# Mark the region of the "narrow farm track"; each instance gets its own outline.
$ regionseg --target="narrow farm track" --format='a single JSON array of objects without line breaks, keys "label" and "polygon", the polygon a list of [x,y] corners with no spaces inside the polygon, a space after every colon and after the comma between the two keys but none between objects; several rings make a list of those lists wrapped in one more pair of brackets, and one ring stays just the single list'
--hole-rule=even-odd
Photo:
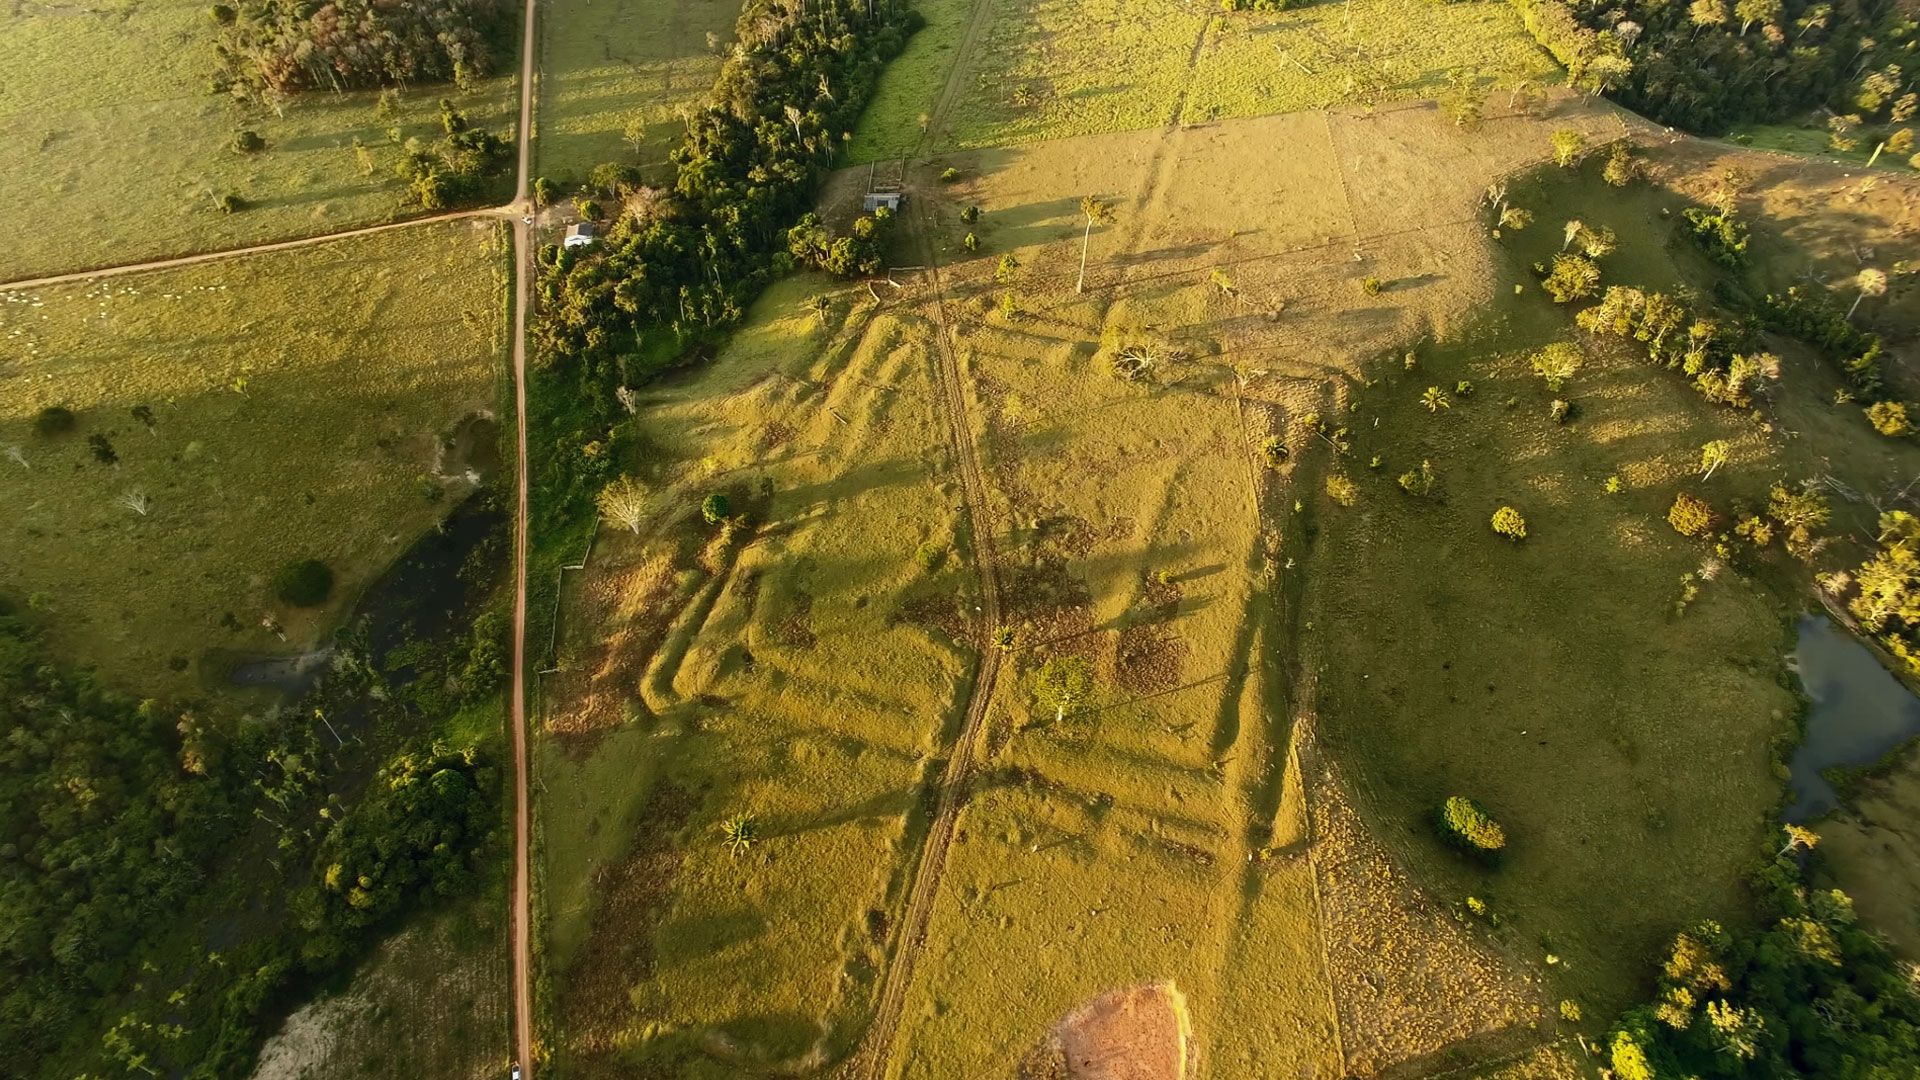
[{"label": "narrow farm track", "polygon": [[992,645],[993,630],[1002,624],[993,531],[987,512],[986,492],[970,421],[961,371],[953,350],[951,325],[942,290],[930,223],[922,210],[912,218],[926,257],[925,272],[932,288],[936,327],[936,372],[942,410],[962,484],[981,595],[981,617],[976,623],[980,660],[962,722],[941,775],[934,814],[911,879],[893,957],[884,975],[874,1014],[854,1066],[853,1075],[864,1080],[884,1080],[918,954],[923,947],[964,796],[975,765],[974,757],[997,679],[1002,653]]},{"label": "narrow farm track", "polygon": [[[931,287],[935,325],[936,382],[951,449],[960,475],[981,595],[981,617],[976,623],[979,663],[962,720],[940,779],[933,816],[910,879],[893,955],[884,973],[872,1018],[850,1070],[855,1080],[885,1080],[916,962],[924,944],[966,790],[974,768],[974,757],[998,677],[1001,655],[992,638],[1002,619],[994,535],[960,367],[955,353],[952,326],[941,283],[937,248],[931,222],[920,199],[910,202],[911,221],[924,256],[925,275]],[[903,162],[902,180],[913,164],[923,161],[931,134],[940,128],[964,80],[971,56],[990,21],[992,0],[976,0],[966,30],[928,124]]]}]

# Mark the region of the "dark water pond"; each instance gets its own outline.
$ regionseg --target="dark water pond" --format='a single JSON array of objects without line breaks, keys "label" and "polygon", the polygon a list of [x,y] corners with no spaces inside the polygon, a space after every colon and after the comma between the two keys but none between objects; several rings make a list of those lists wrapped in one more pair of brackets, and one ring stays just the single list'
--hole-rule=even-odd
[{"label": "dark water pond", "polygon": [[1820,772],[1826,768],[1871,765],[1920,732],[1920,700],[1882,666],[1875,654],[1822,615],[1808,615],[1799,620],[1792,662],[1811,701],[1805,740],[1790,760],[1793,801],[1782,816],[1788,822],[1805,822],[1836,808],[1838,796]]}]

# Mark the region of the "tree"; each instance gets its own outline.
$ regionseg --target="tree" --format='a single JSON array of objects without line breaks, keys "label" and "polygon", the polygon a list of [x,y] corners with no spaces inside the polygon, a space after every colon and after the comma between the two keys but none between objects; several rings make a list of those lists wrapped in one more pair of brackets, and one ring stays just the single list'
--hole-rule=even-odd
[{"label": "tree", "polygon": [[1085,227],[1083,233],[1083,248],[1076,288],[1076,293],[1084,293],[1085,276],[1091,228],[1096,224],[1106,224],[1113,220],[1112,210],[1094,195],[1082,196],[1079,206],[1085,221]]},{"label": "tree", "polygon": [[1736,0],[1734,8],[1736,16],[1741,19],[1740,35],[1744,36],[1754,22],[1772,23],[1777,21],[1782,11],[1782,0]]},{"label": "tree", "polygon": [[1433,414],[1451,407],[1451,400],[1447,393],[1437,386],[1430,386],[1423,392],[1421,400],[1423,405]]},{"label": "tree", "polygon": [[1566,342],[1554,342],[1533,354],[1531,360],[1532,370],[1544,380],[1550,391],[1558,392],[1567,380],[1573,377],[1584,364],[1584,356],[1577,346]]},{"label": "tree", "polygon": [[622,129],[622,137],[636,157],[640,154],[646,140],[649,126],[646,114],[642,111],[636,110],[626,116]]},{"label": "tree", "polygon": [[1452,795],[1444,801],[1437,813],[1437,824],[1443,836],[1451,842],[1469,852],[1484,856],[1496,854],[1506,847],[1507,839],[1502,827],[1476,800],[1460,795]]},{"label": "tree", "polygon": [[1869,296],[1877,297],[1886,293],[1888,286],[1888,280],[1885,272],[1874,268],[1864,268],[1855,275],[1854,283],[1859,291],[1854,302],[1847,312],[1846,318],[1850,320],[1863,299]]},{"label": "tree", "polygon": [[1714,472],[1729,461],[1730,453],[1730,445],[1724,440],[1711,440],[1701,447],[1700,467],[1702,480],[1710,479]]},{"label": "tree", "polygon": [[1437,473],[1429,459],[1423,459],[1418,469],[1402,473],[1397,479],[1399,486],[1409,494],[1422,497],[1431,496],[1436,489],[1438,482]]},{"label": "tree", "polygon": [[645,517],[648,494],[644,486],[632,477],[623,475],[601,489],[596,501],[600,514],[624,526],[637,536]]},{"label": "tree", "polygon": [[137,489],[131,489],[121,494],[117,501],[120,505],[142,517],[147,516],[151,509],[151,501],[149,497],[144,491]]},{"label": "tree", "polygon": [[717,492],[705,495],[700,508],[703,519],[709,524],[720,524],[732,516],[731,504],[727,495]]},{"label": "tree", "polygon": [[1866,411],[1869,421],[1878,433],[1890,437],[1901,437],[1911,433],[1913,429],[1911,425],[1906,407],[1903,403],[1892,401],[1882,401],[1869,406]]},{"label": "tree", "polygon": [[1598,289],[1601,275],[1598,265],[1584,255],[1560,254],[1553,257],[1551,271],[1541,284],[1556,303],[1564,303],[1592,296]]},{"label": "tree", "polygon": [[1714,514],[1709,504],[1689,493],[1680,492],[1668,512],[1668,519],[1673,528],[1683,536],[1697,537],[1707,534],[1713,526]]},{"label": "tree", "polygon": [[1526,523],[1522,514],[1513,507],[1503,505],[1492,514],[1491,525],[1495,532],[1514,541],[1524,540],[1527,535]]},{"label": "tree", "polygon": [[1602,173],[1603,180],[1611,186],[1626,187],[1639,173],[1639,164],[1633,160],[1629,144],[1624,141],[1616,141],[1609,147],[1608,158]]},{"label": "tree", "polygon": [[52,438],[72,432],[77,424],[76,414],[68,407],[61,405],[51,405],[43,408],[36,414],[33,425],[35,434],[43,438]]},{"label": "tree", "polygon": [[1584,137],[1576,130],[1569,128],[1561,128],[1552,133],[1551,142],[1555,163],[1562,167],[1570,166],[1578,160],[1585,143]]},{"label": "tree", "polygon": [[1325,482],[1325,488],[1327,496],[1341,506],[1352,506],[1357,498],[1357,488],[1353,481],[1343,474],[1336,473],[1328,476]]},{"label": "tree", "polygon": [[1053,709],[1055,723],[1063,721],[1069,712],[1076,712],[1084,707],[1091,697],[1093,686],[1092,672],[1086,661],[1078,656],[1057,654],[1047,660],[1036,675],[1034,691],[1037,700],[1043,707]]},{"label": "tree", "polygon": [[324,563],[316,559],[303,559],[287,564],[274,579],[275,594],[282,602],[295,607],[314,607],[324,602],[330,594],[334,583],[333,571]]},{"label": "tree", "polygon": [[1529,210],[1516,206],[1508,206],[1501,211],[1498,223],[1500,227],[1511,229],[1515,231],[1522,231],[1532,223],[1533,215]]}]

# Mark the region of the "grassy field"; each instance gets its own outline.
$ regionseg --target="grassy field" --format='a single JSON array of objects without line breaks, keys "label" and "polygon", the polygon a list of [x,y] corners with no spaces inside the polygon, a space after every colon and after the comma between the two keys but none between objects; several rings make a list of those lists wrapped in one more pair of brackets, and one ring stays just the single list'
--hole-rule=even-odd
[{"label": "grassy field", "polygon": [[1887,936],[1896,952],[1911,963],[1920,957],[1920,878],[1916,877],[1915,825],[1920,821],[1920,747],[1909,746],[1895,755],[1849,795],[1847,807],[1816,824],[1821,837],[1819,864],[1854,900],[1857,911],[1865,924]]},{"label": "grassy field", "polygon": [[[536,118],[535,175],[578,182],[600,163],[637,161],[653,166],[662,163],[682,129],[675,107],[699,100],[709,91],[718,72],[721,53],[710,41],[726,46],[741,8],[737,0],[559,0],[543,10],[539,63],[541,75]],[[627,129],[637,119],[646,129],[637,148],[628,138]]]},{"label": "grassy field", "polygon": [[[0,258],[0,281],[320,233],[409,214],[393,165],[398,157],[370,92],[304,95],[278,112],[240,106],[207,89],[214,65],[207,5],[187,0],[106,0],[94,6],[22,3],[0,21],[0,147],[1,227],[13,238]],[[451,86],[421,86],[406,93],[396,121],[402,137],[437,135],[437,100],[449,96],[476,124],[509,134],[515,120],[515,80],[509,75],[486,81],[467,94]],[[250,155],[229,145],[242,128],[259,132],[268,147]],[[236,215],[219,212],[215,197],[235,193],[252,205]],[[365,175],[352,147],[356,138],[372,150],[374,170]]]},{"label": "grassy field", "polygon": [[929,24],[888,70],[851,146],[852,162],[903,157],[920,137],[919,116],[932,115],[951,71],[956,91],[932,138],[934,149],[982,148],[1066,137],[1350,105],[1403,101],[1433,95],[1451,69],[1468,69],[1500,85],[1557,81],[1556,67],[1531,41],[1508,4],[1490,2],[1428,3],[1423,0],[1362,0],[1318,4],[1274,14],[1221,13],[1171,0],[1140,3],[983,0],[982,22],[970,43],[967,30],[974,6],[961,0],[934,0],[922,6]]},{"label": "grassy field", "polygon": [[[965,575],[927,353],[909,315],[878,312],[868,291],[799,278],[772,289],[719,358],[696,374],[655,387],[641,401],[636,468],[655,496],[639,535],[603,521],[589,567],[568,585],[557,667],[542,685],[541,815],[558,1063],[572,1076],[630,1075],[649,1068],[674,1076],[731,1076],[747,1065],[806,1062],[846,1052],[878,964],[916,792],[962,692]],[[761,841],[736,857],[723,845],[722,821],[751,813]],[[720,530],[702,521],[697,504],[712,491],[727,493],[741,524]],[[824,317],[800,306],[814,294],[831,300]]]},{"label": "grassy field", "polygon": [[[1418,351],[1417,367],[1385,366],[1353,394],[1342,422],[1356,431],[1349,470],[1379,455],[1354,507],[1330,510],[1306,570],[1313,631],[1304,645],[1321,675],[1316,700],[1333,753],[1354,765],[1361,803],[1398,854],[1457,901],[1476,894],[1503,916],[1515,946],[1555,956],[1553,987],[1602,1015],[1635,995],[1647,960],[1677,928],[1697,917],[1741,918],[1741,876],[1761,843],[1780,789],[1769,750],[1793,733],[1782,662],[1805,577],[1739,552],[1724,556],[1671,530],[1663,516],[1679,489],[1703,496],[1723,512],[1762,505],[1768,484],[1826,473],[1866,492],[1918,465],[1912,446],[1875,437],[1853,410],[1831,404],[1839,380],[1817,358],[1778,342],[1787,370],[1765,413],[1744,414],[1708,404],[1677,378],[1632,356],[1599,352],[1562,394],[1579,410],[1564,427],[1546,416],[1551,394],[1525,363],[1529,351],[1571,334],[1567,316],[1530,285],[1484,312],[1481,324],[1459,328]],[[1526,266],[1557,249],[1567,217],[1616,230],[1623,246],[1605,262],[1609,281],[1708,290],[1712,272],[1666,223],[1685,202],[1663,188],[1607,189],[1586,171],[1551,170],[1512,192],[1546,224],[1512,238],[1507,281],[1526,282]],[[1493,875],[1470,868],[1426,838],[1425,816],[1446,794],[1467,793],[1487,804],[1516,838],[1513,853]],[[1440,499],[1409,499],[1389,478],[1425,459],[1441,476]],[[1529,539],[1515,547],[1492,534],[1487,519],[1503,503],[1527,515]],[[1728,441],[1735,462],[1701,482],[1698,447],[1714,438]],[[1421,405],[1423,389],[1468,381],[1474,391],[1437,415]],[[1841,505],[1841,532],[1870,522],[1870,507]],[[1699,597],[1677,611],[1687,580],[1697,583]],[[1604,491],[1609,475],[1624,482],[1619,495]]]},{"label": "grassy field", "polygon": [[[110,683],[143,694],[190,699],[224,676],[223,657],[307,648],[326,631],[365,585],[472,487],[466,470],[488,466],[491,424],[462,424],[496,406],[504,345],[501,235],[498,225],[460,222],[157,273],[0,295],[0,447],[19,451],[0,471],[0,497],[11,510],[0,525],[0,547],[9,552],[0,588],[41,612],[57,654],[99,667]],[[337,575],[328,604],[294,609],[276,600],[271,580],[284,564],[300,558],[323,558]],[[77,423],[69,433],[45,436],[35,429],[39,410],[56,405],[73,410]],[[284,626],[284,639],[263,625],[265,616]]]}]

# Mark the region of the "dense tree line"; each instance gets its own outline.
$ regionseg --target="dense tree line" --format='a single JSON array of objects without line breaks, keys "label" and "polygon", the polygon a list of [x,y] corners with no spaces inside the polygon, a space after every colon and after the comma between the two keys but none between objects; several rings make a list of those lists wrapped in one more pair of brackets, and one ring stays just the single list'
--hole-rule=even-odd
[{"label": "dense tree line", "polygon": [[1661,969],[1653,1001],[1630,1010],[1611,1033],[1606,1050],[1616,1080],[1742,1080],[1794,1076],[1868,1080],[1903,1078],[1920,1074],[1920,999],[1908,974],[1879,937],[1857,923],[1850,899],[1840,891],[1808,888],[1788,854],[1815,838],[1803,831],[1789,831],[1786,847],[1756,879],[1761,918],[1757,929],[1738,932],[1708,921],[1680,934]]},{"label": "dense tree line", "polygon": [[497,45],[510,21],[504,0],[437,0],[400,4],[375,0],[329,0],[325,4],[284,0],[249,0],[236,6],[220,3],[210,9],[219,29],[215,46],[218,63],[217,85],[243,96],[320,89],[336,90],[453,80],[465,84],[492,73]]},{"label": "dense tree line", "polygon": [[1854,126],[1879,122],[1902,123],[1900,99],[1914,88],[1897,65],[1911,61],[1916,25],[1892,0],[1571,0],[1512,0],[1532,33],[1567,69],[1576,86],[1610,93],[1625,105],[1665,123],[1703,132],[1721,132],[1737,123],[1782,120],[1823,106],[1851,119]]},{"label": "dense tree line", "polygon": [[[168,1073],[210,1078],[246,1075],[267,1029],[304,987],[354,962],[385,928],[421,902],[472,887],[499,824],[499,778],[482,747],[444,745],[423,734],[465,708],[496,700],[503,683],[505,622],[498,616],[451,613],[436,574],[481,595],[498,572],[495,530],[432,558],[418,552],[447,540],[432,537],[404,559],[389,600],[370,598],[380,622],[342,632],[334,673],[296,707],[238,723],[207,723],[190,710],[110,692],[88,674],[53,663],[25,619],[0,608],[0,974],[0,1040],[10,1077]],[[205,920],[225,903],[250,912],[215,950]]]},{"label": "dense tree line", "polygon": [[564,384],[570,430],[551,433],[555,451],[541,485],[564,506],[580,505],[609,477],[610,457],[602,440],[620,415],[616,395],[688,356],[700,342],[738,321],[746,304],[771,277],[792,267],[795,247],[833,257],[836,239],[807,232],[790,235],[871,93],[877,74],[920,20],[895,2],[860,0],[752,0],[738,19],[736,40],[705,106],[687,117],[687,136],[673,155],[674,182],[668,191],[621,183],[622,209],[606,229],[604,244],[583,251],[544,249],[533,344]]}]

